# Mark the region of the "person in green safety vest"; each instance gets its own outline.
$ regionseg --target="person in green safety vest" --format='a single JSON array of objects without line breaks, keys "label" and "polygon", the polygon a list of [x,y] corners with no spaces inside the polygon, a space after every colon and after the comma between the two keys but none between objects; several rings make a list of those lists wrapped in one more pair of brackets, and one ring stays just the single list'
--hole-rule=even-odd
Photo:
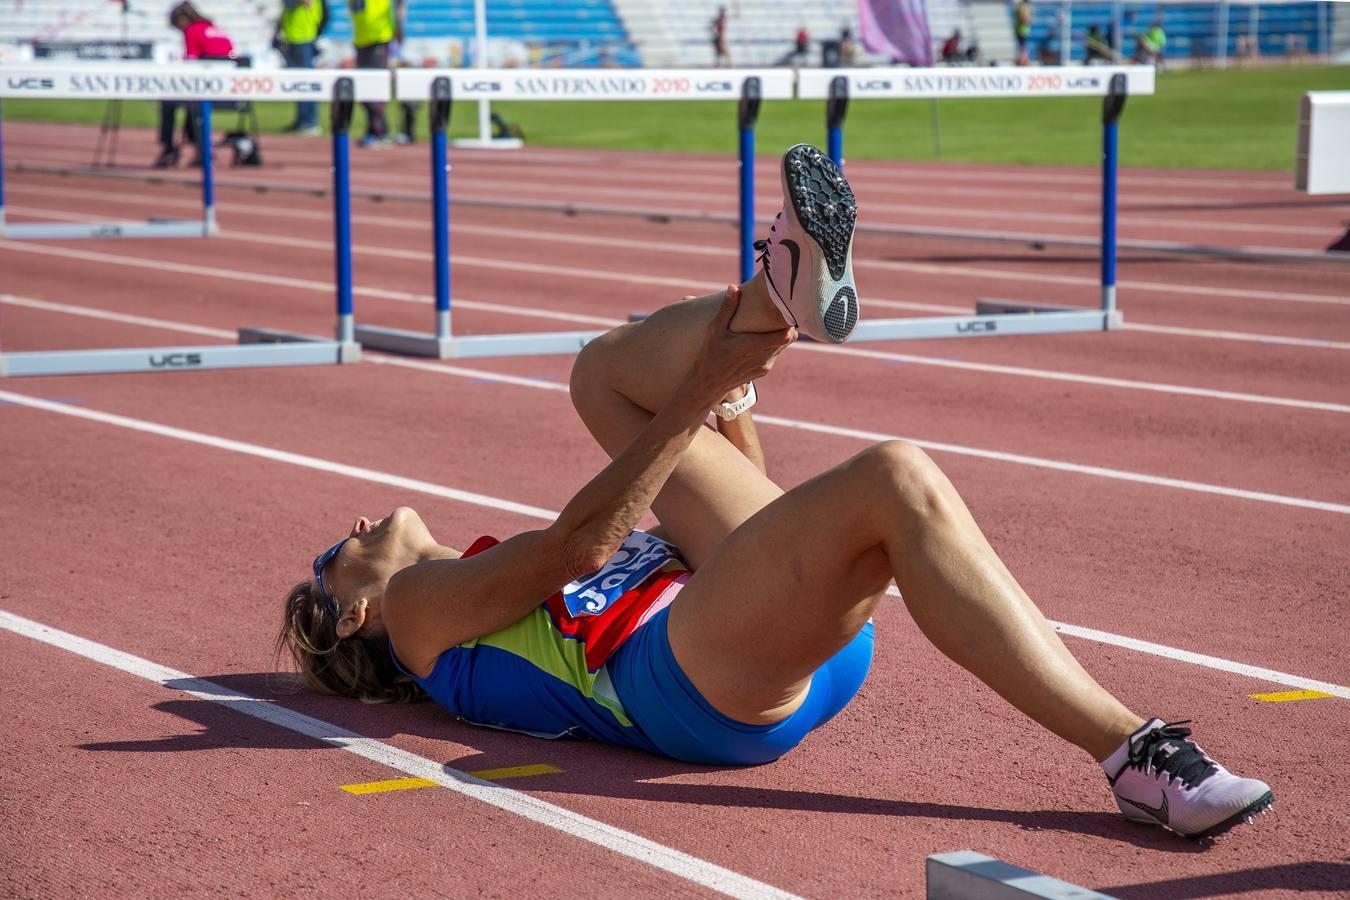
[{"label": "person in green safety vest", "polygon": [[[312,68],[316,57],[316,39],[325,32],[328,21],[327,0],[283,0],[282,10],[277,22],[272,45],[281,52],[288,67]],[[314,102],[301,102],[296,105],[296,119],[288,127],[284,131],[306,135],[318,135],[321,131],[318,121],[318,104]]]},{"label": "person in green safety vest", "polygon": [[[404,0],[347,0],[352,23],[357,68],[386,69],[390,67],[390,47],[393,42],[402,43],[404,30],[405,12]],[[367,116],[367,132],[360,142],[361,146],[368,147],[387,140],[387,130],[383,103],[363,103]]]},{"label": "person in green safety vest", "polygon": [[1141,63],[1148,63],[1161,64],[1163,52],[1166,44],[1166,37],[1161,20],[1154,20],[1149,29],[1138,36],[1138,43],[1136,60]]}]

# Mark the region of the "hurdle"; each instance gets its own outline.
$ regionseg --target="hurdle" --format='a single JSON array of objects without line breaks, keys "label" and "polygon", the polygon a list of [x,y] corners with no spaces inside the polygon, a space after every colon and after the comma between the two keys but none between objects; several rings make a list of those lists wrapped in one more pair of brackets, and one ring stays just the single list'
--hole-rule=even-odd
[{"label": "hurdle", "polygon": [[1152,66],[989,68],[803,70],[798,77],[798,98],[826,100],[827,147],[835,164],[844,167],[844,124],[850,99],[995,98],[1101,96],[1103,124],[1100,293],[1098,309],[979,299],[975,315],[861,320],[849,340],[892,340],[1106,331],[1122,328],[1123,316],[1116,304],[1116,218],[1118,125],[1128,94],[1153,95],[1156,75]]},{"label": "hurdle", "polygon": [[[296,95],[314,97],[331,92],[337,326],[335,339],[260,328],[240,328],[237,345],[0,352],[0,377],[141,372],[197,371],[205,369],[338,364],[360,361],[360,346],[356,342],[352,295],[350,219],[349,124],[355,101],[388,101],[391,83],[387,71],[353,72],[294,70],[290,73],[232,69],[227,73],[207,72],[192,66],[121,67],[109,70],[89,66],[59,70],[42,66],[40,75],[16,75],[21,87],[12,86],[9,67],[0,71],[0,77],[11,90],[37,91],[50,98],[91,97],[194,100],[208,107],[212,100],[241,98],[294,100]],[[205,192],[210,222],[214,228],[213,192]],[[203,179],[209,183],[209,153],[204,155]],[[33,85],[33,78],[50,86],[44,88]]]},{"label": "hurdle", "polygon": [[395,74],[394,96],[397,100],[430,101],[431,160],[435,305],[434,332],[428,333],[368,325],[356,326],[356,339],[362,346],[394,353],[444,359],[574,353],[603,331],[549,332],[455,336],[452,321],[448,171],[445,133],[454,100],[552,100],[563,101],[626,100],[736,100],[740,177],[739,220],[739,254],[742,279],[753,275],[754,208],[754,131],[762,99],[790,99],[793,95],[794,73],[783,69],[667,70],[575,69],[562,70],[482,69],[466,70],[398,69]]}]

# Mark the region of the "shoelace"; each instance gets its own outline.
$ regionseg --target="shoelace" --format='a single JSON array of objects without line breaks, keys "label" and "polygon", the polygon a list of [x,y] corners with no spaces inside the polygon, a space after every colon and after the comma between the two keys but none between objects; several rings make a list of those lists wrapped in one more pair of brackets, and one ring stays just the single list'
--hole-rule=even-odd
[{"label": "shoelace", "polygon": [[765,239],[758,239],[753,242],[753,248],[761,254],[756,261],[762,265],[765,265],[769,254],[768,251],[769,242]]},{"label": "shoelace", "polygon": [[[1178,779],[1186,788],[1193,788],[1218,772],[1217,766],[1207,759],[1197,745],[1188,739],[1191,732],[1189,728],[1178,727],[1189,723],[1191,719],[1168,723],[1144,736],[1137,749],[1132,749],[1128,765],[1145,772],[1150,769],[1166,775],[1169,780]],[[1169,742],[1174,746],[1170,753],[1164,749]]]}]

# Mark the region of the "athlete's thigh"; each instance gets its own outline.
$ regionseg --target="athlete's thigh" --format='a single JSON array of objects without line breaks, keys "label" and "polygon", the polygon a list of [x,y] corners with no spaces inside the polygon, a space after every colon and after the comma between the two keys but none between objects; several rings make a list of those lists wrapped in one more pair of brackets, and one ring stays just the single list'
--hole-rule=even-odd
[{"label": "athlete's thigh", "polygon": [[[781,490],[715,430],[701,429],[651,506],[652,510],[687,561],[696,571],[709,560],[719,545],[749,518],[782,494]],[[610,391],[588,397],[583,418],[595,438],[612,458],[622,451],[650,421],[653,415],[616,392]]]},{"label": "athlete's thigh", "polygon": [[890,562],[859,511],[867,502],[865,480],[858,471],[858,457],[792,490],[766,506],[729,535],[677,596],[669,615],[669,639],[677,662],[708,702],[725,715],[751,724],[779,720],[794,711],[804,696],[811,674],[854,638],[870,616],[892,577]]}]

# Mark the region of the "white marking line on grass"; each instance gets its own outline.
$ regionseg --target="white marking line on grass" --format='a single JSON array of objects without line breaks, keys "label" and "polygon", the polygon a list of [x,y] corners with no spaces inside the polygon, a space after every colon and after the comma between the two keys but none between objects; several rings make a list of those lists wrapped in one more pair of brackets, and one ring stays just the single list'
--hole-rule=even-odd
[{"label": "white marking line on grass", "polygon": [[[485,495],[463,491],[367,469],[267,448],[88,409],[81,409],[0,390],[0,399],[37,409],[117,426],[358,479],[420,492],[461,502],[520,514],[527,517],[550,522],[556,519],[558,512]],[[1350,699],[1350,688],[1236,662],[1098,630],[1051,621],[1052,627],[1066,634],[1088,640],[1161,656],[1196,665],[1239,674],[1281,685],[1316,690]],[[504,382],[555,391],[566,389],[552,383],[470,370],[460,370],[465,374],[477,378],[495,378]],[[444,369],[434,364],[390,359],[389,363],[422,369]],[[888,592],[898,597],[898,592],[893,585]]]},{"label": "white marking line on grass", "polygon": [[[1099,280],[1083,276],[1043,275],[1021,271],[858,258],[854,260],[855,268],[875,268],[968,278],[1054,283],[1066,285],[1100,287]],[[1121,289],[1242,299],[1338,305],[1350,305],[1350,297],[1330,295],[1215,287],[1125,280],[1117,281]],[[457,223],[453,230],[486,235],[647,251],[651,249],[651,241],[554,231],[516,229]],[[331,215],[302,210],[276,209],[237,203],[219,203],[218,207],[264,216],[280,216],[331,221]],[[671,253],[693,253],[727,258],[731,251],[727,247],[679,243],[668,248]],[[355,223],[376,224],[426,232],[430,225],[404,221],[397,225],[389,218],[355,213],[352,218]],[[54,188],[63,194],[89,199],[122,199],[149,205],[145,195],[125,194],[98,194]],[[166,199],[155,204],[199,208],[194,201]],[[240,232],[229,232],[238,239]],[[35,209],[23,208],[36,215]],[[381,248],[370,248],[371,253]]]},{"label": "white marking line on grass", "polygon": [[508,787],[446,768],[437,762],[271,702],[236,691],[0,609],[0,626],[11,632],[47,644],[123,672],[261,720],[414,777],[430,780],[456,793],[648,865],[685,880],[732,897],[745,898],[793,898],[791,894],[722,867]]},{"label": "white marking line on grass", "polygon": [[[962,370],[1159,393],[1339,413],[1350,413],[1350,405],[1168,384],[988,363],[979,363],[852,347],[837,347],[823,344],[801,343],[796,348],[806,351]],[[64,313],[140,325],[193,332],[196,327],[162,320],[8,295],[0,295],[0,303],[47,311]],[[588,316],[588,323],[609,327],[620,324],[620,320]],[[215,336],[232,337],[232,333],[219,329],[209,329],[195,333],[211,333]],[[908,305],[893,300],[896,305]]]}]

